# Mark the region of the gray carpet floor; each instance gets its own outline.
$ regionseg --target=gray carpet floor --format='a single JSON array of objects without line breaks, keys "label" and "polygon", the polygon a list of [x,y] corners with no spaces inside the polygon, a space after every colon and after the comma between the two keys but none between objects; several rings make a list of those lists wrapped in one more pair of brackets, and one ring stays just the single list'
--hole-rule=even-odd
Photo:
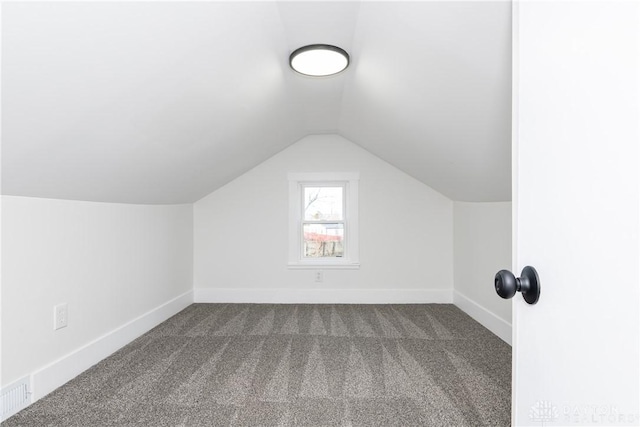
[{"label": "gray carpet floor", "polygon": [[448,304],[394,305],[281,305],[259,304],[193,304],[47,396],[4,422],[2,426],[362,426],[505,426],[510,425],[511,348],[456,307]]}]

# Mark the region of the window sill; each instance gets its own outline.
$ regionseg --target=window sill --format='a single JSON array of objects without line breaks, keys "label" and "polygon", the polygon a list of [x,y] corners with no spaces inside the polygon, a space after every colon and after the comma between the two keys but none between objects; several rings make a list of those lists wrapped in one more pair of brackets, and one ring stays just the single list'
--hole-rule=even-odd
[{"label": "window sill", "polygon": [[360,268],[360,263],[350,262],[339,262],[341,263],[333,262],[289,262],[287,266],[288,269],[297,270],[319,270],[323,269],[330,270],[356,270]]}]

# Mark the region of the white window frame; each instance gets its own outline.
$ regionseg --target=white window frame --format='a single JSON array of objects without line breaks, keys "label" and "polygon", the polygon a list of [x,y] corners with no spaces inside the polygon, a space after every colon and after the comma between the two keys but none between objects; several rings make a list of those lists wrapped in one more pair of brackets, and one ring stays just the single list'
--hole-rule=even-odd
[{"label": "white window frame", "polygon": [[[358,191],[359,173],[351,172],[347,173],[288,173],[289,187],[289,252],[288,269],[359,269],[358,218]],[[343,186],[345,190],[343,194],[344,226],[344,252],[342,257],[311,258],[303,258],[303,240],[302,235],[303,213],[302,204],[304,187],[315,186]]]}]

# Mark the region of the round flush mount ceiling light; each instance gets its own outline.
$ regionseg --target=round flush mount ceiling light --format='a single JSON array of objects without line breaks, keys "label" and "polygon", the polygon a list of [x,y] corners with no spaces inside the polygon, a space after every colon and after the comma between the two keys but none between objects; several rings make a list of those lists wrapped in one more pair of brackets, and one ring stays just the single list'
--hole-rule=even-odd
[{"label": "round flush mount ceiling light", "polygon": [[349,64],[349,56],[345,50],[335,46],[323,44],[313,44],[296,49],[290,56],[290,65],[292,69],[301,74],[316,77],[329,76],[340,72],[347,68]]}]

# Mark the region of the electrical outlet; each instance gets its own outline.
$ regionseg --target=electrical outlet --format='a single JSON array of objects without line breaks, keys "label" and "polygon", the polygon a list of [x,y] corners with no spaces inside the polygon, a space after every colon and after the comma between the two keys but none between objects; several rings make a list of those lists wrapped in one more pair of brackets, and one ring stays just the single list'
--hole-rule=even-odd
[{"label": "electrical outlet", "polygon": [[315,274],[315,281],[316,283],[320,283],[323,282],[323,271],[316,271]]},{"label": "electrical outlet", "polygon": [[60,304],[54,307],[54,331],[62,328],[67,327],[68,321],[68,310],[67,303],[63,303],[65,304]]}]

